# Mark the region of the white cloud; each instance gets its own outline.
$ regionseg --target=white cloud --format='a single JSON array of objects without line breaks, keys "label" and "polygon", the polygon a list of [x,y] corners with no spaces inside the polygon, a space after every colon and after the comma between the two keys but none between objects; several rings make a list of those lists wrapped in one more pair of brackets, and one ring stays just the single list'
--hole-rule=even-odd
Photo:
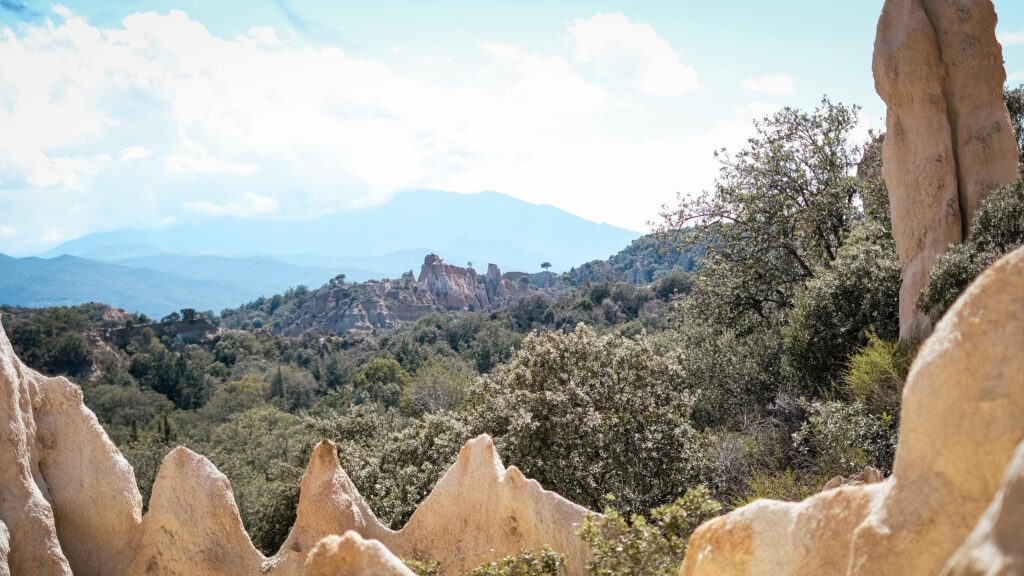
[{"label": "white cloud", "polygon": [[774,75],[747,79],[742,82],[743,88],[752,92],[773,95],[792,95],[796,93],[795,81],[793,77],[784,74]]},{"label": "white cloud", "polygon": [[218,203],[207,201],[191,201],[184,204],[185,208],[190,211],[210,216],[230,216],[243,217],[274,212],[279,207],[276,199],[267,196],[263,196],[249,192],[244,194],[241,201]]},{"label": "white cloud", "polygon": [[122,149],[118,159],[121,162],[128,162],[146,159],[152,156],[152,152],[143,146],[133,145]]},{"label": "white cloud", "polygon": [[601,75],[625,79],[636,89],[642,92],[662,96],[676,96],[682,93],[699,89],[700,84],[696,70],[684,63],[668,42],[657,34],[656,30],[650,24],[633,22],[622,13],[612,13],[577,19],[570,25],[569,32],[575,45],[575,59],[580,62],[594,64]]},{"label": "white cloud", "polygon": [[0,225],[0,237],[9,237],[13,236],[17,234],[17,230],[13,227]]},{"label": "white cloud", "polygon": [[1020,82],[1024,81],[1024,71],[1017,72],[1008,74],[1007,80],[1011,82]]},{"label": "white cloud", "polygon": [[568,26],[569,44],[542,52],[519,45],[481,40],[447,72],[446,54],[437,54],[432,69],[419,64],[424,54],[407,52],[406,70],[336,48],[304,43],[299,37],[257,27],[230,39],[217,36],[183,12],[132,14],[113,27],[96,26],[66,11],[51,23],[19,25],[18,30],[0,29],[0,197],[5,222],[17,222],[20,233],[0,246],[19,245],[24,252],[45,248],[44,243],[97,230],[188,220],[198,214],[212,215],[303,217],[380,201],[403,189],[434,188],[465,192],[497,190],[529,201],[552,204],[591,219],[641,229],[677,191],[692,192],[710,185],[718,169],[710,154],[719,147],[741,147],[750,133],[750,119],[773,106],[754,103],[734,115],[729,113],[739,102],[723,103],[717,123],[704,106],[720,96],[697,91],[692,107],[648,94],[671,96],[701,87],[695,72],[652,27],[613,13],[575,21]]},{"label": "white cloud", "polygon": [[1024,32],[1001,32],[997,34],[998,41],[1004,46],[1011,46],[1024,45]]}]

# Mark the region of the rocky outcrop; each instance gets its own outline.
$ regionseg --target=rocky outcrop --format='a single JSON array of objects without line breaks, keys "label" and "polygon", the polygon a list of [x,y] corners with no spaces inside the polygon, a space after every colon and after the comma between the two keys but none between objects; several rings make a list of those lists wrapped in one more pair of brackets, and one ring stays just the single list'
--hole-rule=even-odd
[{"label": "rocky outcrop", "polygon": [[938,255],[965,237],[977,206],[988,192],[1017,178],[1018,151],[1001,90],[1006,79],[1000,46],[995,35],[996,14],[990,0],[887,0],[877,27],[873,65],[876,89],[887,105],[886,135],[883,148],[883,175],[889,191],[894,235],[901,262],[903,282],[900,294],[901,337],[922,337],[930,331],[931,319],[916,309],[915,302]]},{"label": "rocky outcrop", "polygon": [[449,310],[488,310],[496,308],[528,290],[526,285],[503,278],[497,265],[489,263],[486,275],[481,278],[472,267],[463,268],[442,262],[439,256],[431,254],[425,258],[418,280],[433,297],[439,306]]},{"label": "rocky outcrop", "polygon": [[301,484],[296,523],[278,553],[268,559],[255,549],[245,531],[227,478],[207,459],[182,447],[169,452],[160,466],[145,517],[132,470],[83,403],[80,388],[63,378],[47,378],[21,364],[0,328],[0,498],[0,576],[45,575],[243,575],[298,576],[305,574],[410,575],[398,557],[440,562],[447,574],[456,574],[484,562],[550,545],[566,556],[570,575],[583,575],[587,549],[574,533],[588,511],[542,488],[513,467],[505,469],[490,438],[484,435],[467,443],[452,466],[402,530],[393,531],[380,524],[340,465],[334,444],[324,440],[314,450]]},{"label": "rocky outcrop", "polygon": [[994,498],[1011,456],[1024,437],[1024,333],[1024,300],[1024,248],[999,260],[977,279],[939,323],[914,360],[904,392],[899,443],[892,476],[880,483],[831,489],[796,504],[760,500],[702,525],[691,538],[681,575],[936,574],[967,537]]},{"label": "rocky outcrop", "polygon": [[944,574],[948,576],[1007,576],[1024,574],[1024,444],[1020,445],[995,498],[973,531],[945,568]]},{"label": "rocky outcrop", "polygon": [[350,531],[341,536],[329,536],[321,540],[310,554],[305,566],[304,576],[361,576],[365,575],[384,576],[415,576],[415,573],[408,568],[384,546],[379,542],[364,539],[356,532]]},{"label": "rocky outcrop", "polygon": [[486,274],[480,275],[470,267],[464,268],[445,263],[436,254],[425,257],[418,280],[409,274],[395,280],[373,281],[350,285],[332,283],[312,292],[309,297],[290,317],[278,321],[273,330],[289,336],[297,336],[307,331],[341,334],[350,331],[370,332],[379,328],[392,328],[418,319],[428,314],[443,311],[495,310],[539,289],[554,294],[566,289],[556,275],[544,272],[537,274],[511,273],[503,274],[496,265],[490,263]]}]

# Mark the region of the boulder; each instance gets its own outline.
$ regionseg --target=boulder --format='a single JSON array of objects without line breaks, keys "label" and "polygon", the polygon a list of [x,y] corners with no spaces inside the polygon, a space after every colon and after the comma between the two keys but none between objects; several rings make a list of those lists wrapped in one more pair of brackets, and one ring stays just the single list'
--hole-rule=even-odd
[{"label": "boulder", "polygon": [[938,255],[965,237],[979,202],[993,189],[1016,180],[1019,154],[1002,93],[1005,77],[1000,46],[995,35],[996,16],[991,0],[886,0],[877,28],[873,61],[876,90],[887,104],[886,135],[883,146],[883,175],[889,191],[894,237],[901,263],[903,283],[900,294],[900,322],[902,338],[921,338],[931,330],[931,320],[916,308],[916,300]]},{"label": "boulder", "polygon": [[794,575],[809,574],[890,575],[937,573],[962,543],[993,500],[1015,449],[1024,437],[1024,305],[1024,247],[1004,257],[983,273],[951,308],[922,347],[911,368],[904,391],[899,444],[892,475],[881,483],[834,488],[797,503],[758,501],[703,524],[691,537],[681,575]]},{"label": "boulder", "polygon": [[964,543],[949,561],[943,573],[947,576],[1018,576],[1024,574],[1024,442],[1018,448],[1012,462],[1007,471],[996,497]]},{"label": "boulder", "polygon": [[332,535],[323,539],[313,548],[305,565],[304,576],[415,576],[415,573],[408,568],[383,545],[375,540],[364,540],[357,532],[349,531],[342,536]]}]

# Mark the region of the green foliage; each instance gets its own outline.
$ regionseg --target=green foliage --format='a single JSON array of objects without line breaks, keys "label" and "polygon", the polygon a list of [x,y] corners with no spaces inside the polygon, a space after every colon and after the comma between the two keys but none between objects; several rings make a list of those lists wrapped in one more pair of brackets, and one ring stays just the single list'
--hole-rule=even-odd
[{"label": "green foliage", "polygon": [[891,470],[898,436],[898,429],[894,418],[887,414],[881,416],[871,415],[862,404],[833,401],[801,401],[801,405],[808,413],[807,419],[793,436],[794,445],[804,468],[822,477],[857,474],[867,466],[872,466],[887,474]]},{"label": "green foliage", "polygon": [[79,307],[74,308],[50,308],[42,310],[23,320],[9,318],[5,320],[14,349],[23,362],[36,369],[48,374],[84,375],[91,369],[92,356],[85,335],[90,323],[89,316]]},{"label": "green foliage", "polygon": [[900,405],[903,387],[913,356],[913,345],[904,341],[883,339],[870,331],[867,344],[850,357],[848,367],[843,376],[843,383],[850,396],[856,401],[864,404],[873,415],[896,415]]},{"label": "green foliage", "polygon": [[938,257],[929,275],[929,282],[919,295],[917,302],[919,308],[928,312],[933,318],[938,319],[977,276],[1001,256],[1024,244],[1024,180],[1019,180],[1015,183],[997,189],[981,202],[972,224],[970,237],[963,243],[951,246],[947,252]]},{"label": "green foliage", "polygon": [[688,490],[683,496],[672,503],[652,509],[648,517],[636,513],[627,519],[622,513],[612,509],[606,510],[604,516],[592,515],[587,517],[579,531],[580,537],[589,544],[592,558],[587,565],[589,573],[595,576],[675,576],[686,550],[687,542],[691,534],[700,524],[722,512],[722,506],[711,498],[709,490],[701,485]]},{"label": "green foliage", "polygon": [[518,556],[507,557],[478,567],[465,573],[464,576],[561,576],[564,572],[564,559],[549,547],[545,546],[539,554],[527,551],[522,553]]},{"label": "green foliage", "polygon": [[812,114],[787,108],[755,124],[756,135],[749,140],[749,146],[734,155],[718,154],[723,167],[713,190],[694,197],[679,196],[679,208],[663,214],[667,229],[680,229],[693,223],[696,232],[686,237],[689,241],[703,241],[713,246],[703,260],[703,269],[693,287],[704,311],[718,321],[733,322],[739,315],[752,314],[771,327],[782,323],[800,284],[814,277],[817,269],[835,260],[859,214],[859,181],[850,174],[858,159],[859,150],[849,143],[849,135],[856,125],[858,108],[833,103],[826,98]]},{"label": "green foliage", "polygon": [[1017,139],[1018,148],[1021,152],[1022,169],[1024,169],[1024,86],[1019,86],[1013,89],[1004,89],[1004,98],[1010,115],[1011,123]]},{"label": "green foliage", "polygon": [[475,371],[462,361],[454,358],[431,358],[421,365],[411,380],[406,390],[408,401],[417,411],[433,413],[452,410],[459,407],[467,398],[473,381],[476,375]]},{"label": "green foliage", "polygon": [[605,493],[613,493],[626,511],[640,511],[667,502],[687,484],[686,465],[679,453],[693,432],[687,421],[690,405],[689,395],[682,389],[682,374],[677,363],[657,351],[646,337],[631,339],[614,336],[599,336],[590,328],[580,324],[573,333],[540,332],[529,335],[510,362],[482,378],[479,403],[474,412],[476,428],[498,437],[499,448],[507,460],[549,489],[586,506],[599,506]]},{"label": "green foliage", "polygon": [[341,464],[380,520],[395,529],[401,528],[441,476],[455,460],[462,445],[472,437],[470,429],[456,414],[427,414],[418,419],[407,418],[392,410],[385,410],[373,405],[361,405],[341,414],[329,410],[325,416],[310,417],[304,422],[315,437],[333,439],[338,446]]},{"label": "green foliage", "polygon": [[410,379],[409,375],[396,360],[389,358],[381,358],[370,362],[358,370],[352,379],[352,395],[354,403],[359,404],[370,402],[381,404],[386,407],[396,407],[401,399],[402,394]]},{"label": "green foliage", "polygon": [[830,267],[822,270],[799,289],[787,324],[782,330],[787,368],[804,393],[820,390],[828,391],[840,377],[846,364],[845,359],[868,341],[867,332],[872,331],[888,339],[898,338],[898,296],[901,282],[899,262],[891,234],[877,222],[865,220],[855,227]]},{"label": "green foliage", "polygon": [[274,553],[284,540],[294,522],[299,490],[299,482],[307,464],[314,439],[296,417],[271,407],[260,407],[237,415],[214,431],[207,445],[199,444],[195,448],[204,454],[231,480],[234,493],[243,521],[256,547],[266,554]]},{"label": "green foliage", "polygon": [[756,471],[748,481],[748,487],[749,491],[745,497],[737,501],[737,505],[742,505],[761,498],[784,501],[800,501],[819,492],[829,478],[821,475],[799,473],[791,469],[785,469],[768,472]]}]

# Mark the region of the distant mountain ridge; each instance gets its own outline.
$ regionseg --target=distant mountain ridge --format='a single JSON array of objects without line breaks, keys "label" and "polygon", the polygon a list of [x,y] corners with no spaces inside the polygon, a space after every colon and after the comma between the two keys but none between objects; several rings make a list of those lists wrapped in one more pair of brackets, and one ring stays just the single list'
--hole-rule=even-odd
[{"label": "distant mountain ridge", "polygon": [[[154,230],[123,230],[94,233],[62,244],[44,253],[43,257],[67,254],[107,260],[146,256],[164,252],[185,255],[262,256],[293,263],[293,255],[312,254],[327,257],[375,257],[415,248],[447,256],[459,255],[469,262],[495,262],[509,270],[537,270],[542,262],[550,262],[556,272],[616,252],[641,234],[606,224],[595,223],[551,206],[531,204],[493,191],[467,195],[429,190],[402,193],[378,206],[338,212],[307,221],[255,220],[226,217],[205,219]],[[370,265],[358,267],[374,270]]]}]

